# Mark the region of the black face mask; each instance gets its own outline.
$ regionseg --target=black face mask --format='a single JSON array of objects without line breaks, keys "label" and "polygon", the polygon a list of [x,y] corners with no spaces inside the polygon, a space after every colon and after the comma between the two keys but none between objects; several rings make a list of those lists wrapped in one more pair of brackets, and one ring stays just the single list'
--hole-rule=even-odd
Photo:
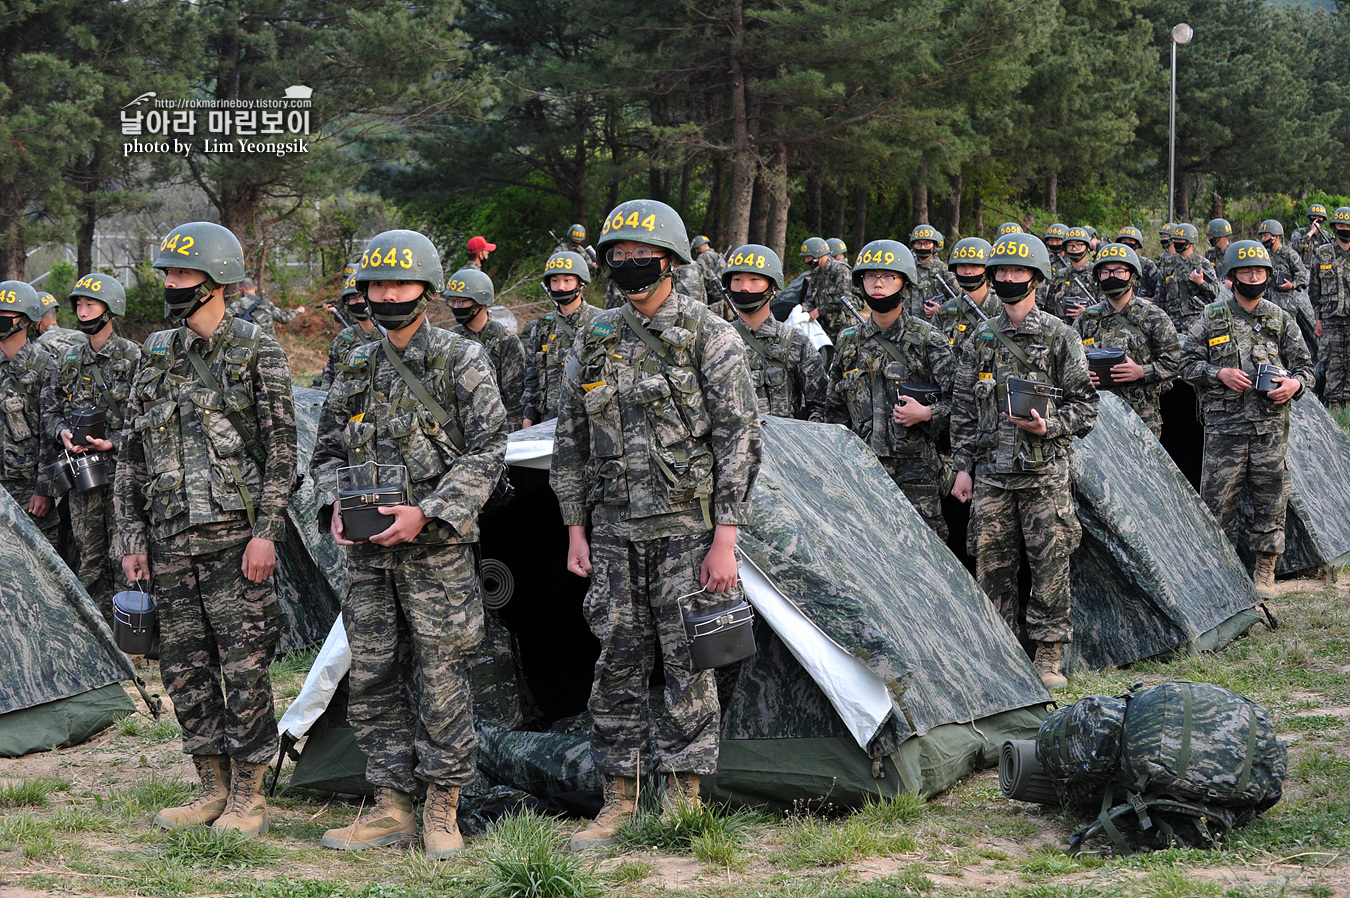
[{"label": "black face mask", "polygon": [[1190,244],[1185,241],[1173,241],[1172,244],[1173,251],[1178,254],[1183,253]]},{"label": "black face mask", "polygon": [[756,312],[769,302],[772,296],[772,291],[767,290],[762,292],[738,291],[728,289],[728,295],[733,306],[739,311],[748,314]]},{"label": "black face mask", "polygon": [[609,263],[610,279],[626,294],[640,294],[650,290],[669,272],[664,272],[658,258],[654,257],[646,264],[639,264],[635,259],[628,259],[618,264]]},{"label": "black face mask", "polygon": [[369,320],[371,316],[368,304],[363,300],[358,302],[349,302],[345,307],[347,317],[352,320],[359,321]]},{"label": "black face mask", "polygon": [[1005,304],[1015,304],[1027,298],[1034,291],[1034,285],[1032,281],[1022,282],[1017,282],[993,280],[994,291]]},{"label": "black face mask", "polygon": [[1269,277],[1267,280],[1257,284],[1250,284],[1239,280],[1235,280],[1234,287],[1238,294],[1248,299],[1259,299],[1265,292],[1269,283]]},{"label": "black face mask", "polygon": [[903,299],[903,291],[898,291],[886,297],[876,298],[869,296],[866,299],[867,305],[875,312],[879,314],[886,314],[895,310],[899,307]]},{"label": "black face mask", "polygon": [[549,288],[546,283],[541,283],[541,285],[553,303],[560,308],[569,304],[576,299],[582,289],[580,285],[572,290],[566,291],[555,291]]},{"label": "black face mask", "polygon": [[371,318],[378,324],[388,330],[399,330],[412,324],[425,307],[427,300],[427,294],[425,290],[420,296],[412,300],[401,302],[369,302]]},{"label": "black face mask", "polygon": [[475,303],[467,307],[458,307],[452,306],[451,309],[455,319],[459,324],[466,324],[476,316],[481,307]]},{"label": "black face mask", "polygon": [[1062,253],[1063,249],[1063,243],[1061,242],[1052,244],[1048,242],[1046,245],[1049,252],[1053,255]]},{"label": "black face mask", "polygon": [[918,262],[927,262],[932,256],[934,252],[934,249],[922,250],[917,250],[917,249],[912,252]]},{"label": "black face mask", "polygon": [[955,276],[958,284],[964,291],[970,293],[975,291],[985,284],[986,278],[985,274],[975,275],[966,275],[964,276],[959,274]]},{"label": "black face mask", "polygon": [[25,328],[28,320],[22,315],[16,316],[6,316],[0,317],[0,340],[6,339],[16,334]]},{"label": "black face mask", "polygon": [[206,304],[211,293],[217,285],[209,278],[201,284],[182,288],[164,288],[164,297],[169,317],[181,319],[185,321],[189,319]]},{"label": "black face mask", "polygon": [[1075,262],[1080,261],[1087,255],[1087,249],[1077,251],[1065,250],[1065,255],[1071,260]]},{"label": "black face mask", "polygon": [[81,320],[77,320],[77,328],[83,333],[91,336],[102,330],[104,326],[110,322],[112,317],[110,311],[106,309],[103,313],[97,317],[87,321]]},{"label": "black face mask", "polygon": [[1118,299],[1131,289],[1133,278],[1108,277],[1099,280],[1099,282],[1105,296],[1111,299]]},{"label": "black face mask", "polygon": [[1260,241],[1263,246],[1269,251],[1273,251],[1274,241],[1273,239],[1268,240],[1264,239]]},{"label": "black face mask", "polygon": [[1350,229],[1336,228],[1335,232],[1337,239],[1341,242],[1350,242]]}]

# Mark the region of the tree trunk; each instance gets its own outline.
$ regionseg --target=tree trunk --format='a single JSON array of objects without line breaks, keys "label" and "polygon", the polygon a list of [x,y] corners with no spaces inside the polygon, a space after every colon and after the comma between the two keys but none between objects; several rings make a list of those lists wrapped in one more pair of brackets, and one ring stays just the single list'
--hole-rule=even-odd
[{"label": "tree trunk", "polygon": [[767,220],[769,200],[769,190],[765,171],[761,168],[755,177],[750,208],[749,228],[746,242],[760,244],[764,244],[766,238]]},{"label": "tree trunk", "polygon": [[1052,218],[1057,216],[1057,192],[1058,170],[1055,168],[1051,168],[1048,173],[1046,191],[1048,212]]},{"label": "tree trunk", "polygon": [[1191,218],[1190,210],[1191,190],[1188,176],[1183,175],[1176,180],[1177,193],[1176,198],[1178,221],[1187,221]]},{"label": "tree trunk", "polygon": [[77,278],[94,271],[93,248],[98,217],[97,203],[92,193],[86,193],[81,198],[78,205],[79,217],[76,234]]},{"label": "tree trunk", "polygon": [[723,160],[720,153],[715,153],[712,160],[708,201],[703,221],[702,230],[718,248],[723,246],[722,240],[723,232],[721,226],[722,193],[724,176]]},{"label": "tree trunk", "polygon": [[820,233],[822,220],[822,203],[823,181],[818,174],[810,174],[807,180],[807,192],[806,225],[808,230],[813,234]]},{"label": "tree trunk", "polygon": [[732,134],[732,180],[727,240],[734,247],[748,242],[752,198],[757,167],[757,161],[748,126],[747,91],[742,63],[743,9],[741,0],[733,0],[730,12],[731,78],[729,99]]},{"label": "tree trunk", "polygon": [[845,232],[845,222],[847,198],[845,185],[836,185],[835,192],[835,203],[830,236],[842,236]]},{"label": "tree trunk", "polygon": [[869,187],[864,183],[858,185],[855,189],[855,212],[853,242],[858,247],[862,247],[865,238],[869,196]]},{"label": "tree trunk", "polygon": [[1211,191],[1211,219],[1225,218],[1225,205],[1223,197],[1216,191]]},{"label": "tree trunk", "polygon": [[926,165],[922,164],[918,167],[915,181],[914,198],[914,224],[930,224],[928,187],[927,180],[928,170]]},{"label": "tree trunk", "polygon": [[687,216],[689,185],[693,163],[691,159],[687,159],[678,171],[678,203],[677,208],[682,218]]},{"label": "tree trunk", "polygon": [[769,197],[769,213],[764,243],[776,252],[781,259],[785,254],[785,245],[790,203],[788,192],[788,154],[786,145],[780,144],[774,148],[767,182]]},{"label": "tree trunk", "polygon": [[963,195],[963,174],[959,171],[953,176],[951,184],[952,190],[949,202],[949,212],[946,223],[948,241],[948,246],[952,245],[961,235],[961,206]]},{"label": "tree trunk", "polygon": [[976,198],[974,206],[974,234],[980,235],[985,233],[984,215],[985,205],[982,193]]}]

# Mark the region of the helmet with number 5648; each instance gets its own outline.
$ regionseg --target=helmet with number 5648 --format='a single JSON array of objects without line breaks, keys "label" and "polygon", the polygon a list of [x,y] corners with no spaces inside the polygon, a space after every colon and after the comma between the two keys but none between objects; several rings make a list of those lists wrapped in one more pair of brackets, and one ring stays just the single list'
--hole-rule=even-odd
[{"label": "helmet with number 5648", "polygon": [[752,244],[748,244],[737,248],[726,257],[727,266],[721,277],[723,286],[729,290],[732,274],[739,273],[758,275],[770,281],[775,289],[783,289],[783,276],[781,260],[777,254],[767,246]]},{"label": "helmet with number 5648", "polygon": [[633,241],[670,250],[682,261],[688,263],[693,261],[685,224],[677,212],[664,202],[648,199],[638,199],[621,203],[612,210],[605,219],[597,246],[602,256],[609,245],[622,241]]}]

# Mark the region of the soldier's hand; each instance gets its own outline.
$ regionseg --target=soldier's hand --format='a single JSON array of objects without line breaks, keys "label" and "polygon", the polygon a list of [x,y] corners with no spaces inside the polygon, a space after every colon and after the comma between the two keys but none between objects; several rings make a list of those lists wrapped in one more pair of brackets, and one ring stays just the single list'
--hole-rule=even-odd
[{"label": "soldier's hand", "polygon": [[808,314],[809,319],[813,321],[817,320],[819,316],[819,309],[812,309]]},{"label": "soldier's hand", "polygon": [[382,506],[378,508],[379,513],[394,517],[393,523],[383,531],[371,537],[370,542],[387,547],[401,544],[414,540],[429,520],[419,506],[411,505],[398,505],[396,506]]},{"label": "soldier's hand", "polygon": [[[1100,387],[1101,385],[1097,373],[1093,370],[1089,368],[1089,377],[1094,387]],[[1114,376],[1114,368],[1113,370],[1113,378]]]},{"label": "soldier's hand", "polygon": [[1267,397],[1276,404],[1283,404],[1291,400],[1301,387],[1301,383],[1297,378],[1289,377],[1273,379],[1279,384],[1277,388],[1268,392]]},{"label": "soldier's hand", "polygon": [[102,452],[109,452],[113,450],[113,445],[111,441],[106,439],[98,439],[93,437],[89,437],[85,449],[93,449]]},{"label": "soldier's hand", "polygon": [[52,501],[50,497],[34,494],[28,502],[27,509],[30,514],[36,517],[44,517],[49,513],[52,507]]},{"label": "soldier's hand", "polygon": [[1319,318],[1315,323],[1314,330],[1315,336],[1319,338],[1323,337],[1323,326],[1322,322]]},{"label": "soldier's hand", "polygon": [[61,438],[65,448],[69,451],[80,455],[92,447],[88,445],[82,445],[73,443],[71,438],[73,435],[72,431],[63,429],[60,433]]},{"label": "soldier's hand", "polygon": [[969,502],[973,494],[973,481],[970,473],[965,471],[958,471],[956,475],[953,487],[950,494],[959,501],[963,503]]},{"label": "soldier's hand", "polygon": [[1144,377],[1144,368],[1127,355],[1125,361],[1112,367],[1111,372],[1113,381],[1118,383],[1138,381]]},{"label": "soldier's hand", "polygon": [[932,416],[931,408],[923,404],[913,397],[907,396],[901,396],[893,408],[893,421],[906,427],[910,427],[922,422],[931,420]]},{"label": "soldier's hand", "polygon": [[738,572],[734,549],[736,532],[736,526],[720,524],[716,526],[713,542],[701,566],[700,573],[700,583],[708,592],[718,594],[728,592],[737,584]]},{"label": "soldier's hand", "polygon": [[122,556],[122,568],[127,581],[134,584],[139,580],[150,580],[150,568],[147,554],[127,554]]},{"label": "soldier's hand", "polygon": [[1199,269],[1193,269],[1188,276],[1188,277],[1191,282],[1195,284],[1200,285],[1204,283],[1204,277],[1202,271]]},{"label": "soldier's hand", "polygon": [[306,308],[304,305],[302,305],[295,308],[296,314],[302,314],[305,312]]},{"label": "soldier's hand", "polygon": [[1226,367],[1220,369],[1216,375],[1222,384],[1237,392],[1242,392],[1251,388],[1252,384],[1250,379],[1245,372],[1236,368]]},{"label": "soldier's hand", "polygon": [[531,427],[533,423],[531,419],[525,418],[522,421],[522,429],[527,429]]},{"label": "soldier's hand", "polygon": [[1028,419],[1013,417],[1003,412],[1004,417],[1020,429],[1038,436],[1046,436],[1048,428],[1048,422],[1040,416],[1037,410],[1033,408],[1031,411],[1032,417]]},{"label": "soldier's hand", "polygon": [[332,512],[330,524],[330,532],[337,544],[343,546],[351,546],[357,544],[357,542],[345,538],[345,531],[340,508],[339,502],[335,501],[332,507]]},{"label": "soldier's hand", "polygon": [[931,319],[936,313],[940,305],[937,300],[930,298],[924,302],[923,309],[925,316]]},{"label": "soldier's hand", "polygon": [[252,583],[260,583],[270,577],[276,567],[276,557],[274,541],[253,536],[247,544],[243,554],[241,569],[246,578]]},{"label": "soldier's hand", "polygon": [[567,570],[572,573],[584,578],[590,577],[593,572],[588,543],[584,526],[568,525],[569,547],[567,561]]}]

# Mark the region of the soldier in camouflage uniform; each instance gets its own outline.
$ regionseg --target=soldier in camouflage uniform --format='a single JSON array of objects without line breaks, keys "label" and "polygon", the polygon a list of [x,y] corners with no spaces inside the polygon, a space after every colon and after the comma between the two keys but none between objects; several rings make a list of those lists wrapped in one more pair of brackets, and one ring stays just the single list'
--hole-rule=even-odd
[{"label": "soldier in camouflage uniform", "polygon": [[350,356],[362,345],[376,338],[377,332],[364,297],[358,290],[354,272],[346,278],[340,299],[345,319],[356,322],[344,328],[333,340],[318,388],[327,392],[336,380],[339,373],[348,369]]},{"label": "soldier in camouflage uniform", "polygon": [[909,243],[916,266],[917,281],[907,286],[902,303],[903,310],[906,315],[927,321],[931,320],[943,303],[956,298],[958,294],[956,281],[937,253],[938,246],[944,239],[942,234],[929,225],[919,225],[912,230]]},{"label": "soldier in camouflage uniform", "polygon": [[1044,310],[1071,325],[1086,307],[1094,304],[1102,298],[1092,274],[1093,257],[1090,248],[1090,236],[1083,226],[1075,226],[1067,230],[1063,246],[1068,264],[1058,275],[1054,275],[1039,300]]},{"label": "soldier in camouflage uniform", "polygon": [[565,252],[575,253],[581,256],[587,264],[589,275],[593,278],[598,271],[599,267],[595,251],[587,242],[587,233],[583,224],[575,223],[568,228],[566,239],[558,243],[554,251],[554,255]]},{"label": "soldier in camouflage uniform", "polygon": [[484,346],[493,366],[499,392],[507,413],[507,433],[519,430],[523,422],[526,357],[520,338],[499,321],[491,318],[488,308],[496,303],[493,283],[487,275],[476,269],[464,268],[454,273],[447,282],[444,295],[458,324],[450,330],[455,335],[465,337]]},{"label": "soldier in camouflage uniform", "polygon": [[1272,285],[1266,296],[1297,322],[1305,343],[1315,364],[1318,358],[1318,343],[1315,331],[1316,315],[1308,294],[1310,279],[1309,271],[1297,253],[1284,243],[1282,225],[1277,219],[1262,221],[1258,228],[1258,239],[1270,254],[1273,267]]},{"label": "soldier in camouflage uniform", "polygon": [[954,246],[948,261],[949,270],[954,274],[962,294],[959,299],[947,302],[938,311],[934,323],[946,337],[954,359],[959,360],[966,343],[980,331],[986,320],[998,316],[1003,304],[990,289],[986,274],[986,265],[992,252],[992,246],[980,237],[963,238]]},{"label": "soldier in camouflage uniform", "polygon": [[826,422],[826,400],[827,382],[822,358],[803,330],[779,321],[771,313],[770,304],[783,282],[781,261],[774,251],[762,245],[748,244],[732,252],[722,281],[737,315],[733,325],[747,345],[746,355],[760,413],[822,423]]},{"label": "soldier in camouflage uniform", "polygon": [[[85,338],[49,368],[42,400],[45,439],[48,447],[47,461],[55,461],[62,450],[78,456],[92,450],[104,455],[109,484],[86,492],[72,490],[68,495],[77,576],[107,620],[112,623],[111,599],[115,592],[128,586],[120,564],[123,553],[114,536],[117,532],[112,493],[127,404],[141,352],[137,344],[114,333],[113,318],[124,316],[126,300],[123,285],[115,278],[100,274],[88,274],[75,283],[69,298]],[[99,408],[106,412],[106,439],[91,439],[79,445],[72,443],[72,411]]]},{"label": "soldier in camouflage uniform", "polygon": [[[1284,525],[1290,487],[1287,466],[1288,401],[1298,397],[1313,377],[1312,363],[1297,327],[1275,304],[1263,299],[1273,268],[1267,251],[1258,242],[1246,240],[1230,244],[1225,257],[1224,276],[1233,280],[1235,296],[1207,306],[1192,327],[1182,350],[1182,376],[1195,386],[1204,408],[1205,442],[1200,494],[1232,543],[1242,548],[1238,526],[1239,502],[1245,492],[1251,501],[1253,520],[1245,541],[1256,557],[1254,579],[1259,593],[1273,598],[1275,564],[1285,545]],[[1279,365],[1288,373],[1266,397],[1254,390],[1260,364]]]},{"label": "soldier in camouflage uniform", "polygon": [[[350,587],[341,607],[351,654],[349,713],[358,745],[367,756],[366,778],[377,787],[376,804],[352,824],[325,832],[323,847],[353,851],[391,844],[417,835],[411,796],[422,782],[428,785],[422,836],[428,858],[447,859],[463,848],[456,816],[460,790],[474,780],[476,743],[468,658],[483,636],[484,620],[474,554],[480,512],[500,476],[505,454],[507,421],[489,354],[478,341],[432,326],[424,314],[428,301],[444,284],[439,254],[428,238],[413,231],[397,230],[377,234],[367,246],[356,280],[386,337],[362,346],[351,356],[351,371],[340,373],[325,402],[310,470],[320,508],[319,521],[346,550]],[[407,504],[382,507],[390,527],[361,543],[346,538],[339,503],[339,468],[372,463],[405,467],[410,493]],[[467,269],[453,277],[471,283]]]},{"label": "soldier in camouflage uniform", "polygon": [[1300,256],[1306,266],[1312,267],[1315,254],[1318,247],[1329,244],[1334,241],[1334,234],[1326,228],[1327,212],[1325,205],[1313,202],[1306,213],[1310,225],[1296,229],[1290,238],[1290,245],[1293,251]]},{"label": "soldier in camouflage uniform", "polygon": [[[1165,259],[1173,254],[1172,237],[1172,229],[1176,227],[1176,223],[1168,222],[1159,227],[1158,235],[1160,243],[1160,253],[1155,262],[1161,271]],[[1160,273],[1159,291],[1156,295],[1155,301],[1162,297],[1164,289]]]},{"label": "soldier in camouflage uniform", "polygon": [[528,428],[536,423],[556,419],[560,407],[564,367],[574,345],[586,331],[600,310],[585,301],[582,294],[592,276],[584,258],[573,252],[559,252],[550,257],[546,264],[542,286],[555,305],[555,309],[527,324],[522,340],[527,356],[524,386],[522,427]]},{"label": "soldier in camouflage uniform", "polygon": [[59,303],[51,293],[38,291],[38,296],[45,310],[42,318],[37,324],[36,328],[38,335],[35,341],[38,346],[44,349],[55,359],[63,358],[68,350],[81,342],[83,338],[80,331],[62,327],[57,324]]},{"label": "soldier in camouflage uniform", "polygon": [[853,302],[851,295],[852,286],[849,265],[834,260],[825,239],[812,236],[801,245],[800,254],[809,271],[801,303],[803,310],[809,313],[809,317],[818,322],[832,341],[837,340],[840,331],[854,322],[854,316],[848,309],[848,304]]},{"label": "soldier in camouflage uniform", "polygon": [[165,298],[170,315],[186,325],[154,333],[146,340],[126,411],[113,498],[127,581],[155,578],[161,634],[160,672],[182,729],[183,750],[194,758],[203,791],[186,805],[160,810],[154,823],[165,828],[208,824],[249,837],[265,833],[269,824],[261,780],[279,750],[269,670],[280,637],[282,612],[272,576],[276,562],[275,542],[285,537],[287,506],[296,476],[297,442],[290,372],[284,350],[256,325],[228,314],[223,292],[244,277],[242,249],[233,234],[219,225],[196,221],[177,227],[163,239],[153,266],[166,272]]},{"label": "soldier in camouflage uniform", "polygon": [[[987,270],[1005,309],[968,342],[957,370],[951,416],[951,438],[957,475],[951,494],[961,501],[972,501],[968,546],[976,561],[978,581],[1014,633],[1018,633],[1020,547],[1024,544],[1031,568],[1032,590],[1026,614],[1028,636],[1036,642],[1035,664],[1048,689],[1067,687],[1061,664],[1061,645],[1073,640],[1069,587],[1069,559],[1082,536],[1068,475],[1072,438],[1089,434],[1096,420],[1100,400],[1089,375],[1080,340],[1071,328],[1035,306],[1035,281],[1050,277],[1050,261],[1042,243],[1032,235],[1016,234],[1000,238],[994,245]],[[1050,403],[1047,417],[1013,418],[1005,413],[1010,377],[1019,377],[1049,384],[1061,391]]]},{"label": "soldier in camouflage uniform", "polygon": [[1157,263],[1142,254],[1142,244],[1144,237],[1139,229],[1131,226],[1121,227],[1115,242],[1130,247],[1135,253],[1142,267],[1142,272],[1133,290],[1135,296],[1154,301],[1159,293],[1161,285]]},{"label": "soldier in camouflage uniform", "polygon": [[727,266],[727,262],[721,254],[713,248],[709,239],[705,236],[699,235],[691,243],[691,250],[694,255],[695,261],[703,277],[705,286],[705,295],[709,297],[720,297],[719,287],[723,280],[722,276]]},{"label": "soldier in camouflage uniform", "polygon": [[[910,251],[897,241],[881,240],[867,244],[857,258],[852,276],[872,311],[871,320],[841,333],[832,365],[828,398],[829,421],[849,426],[874,451],[882,465],[929,527],[945,540],[949,531],[941,512],[939,486],[943,476],[936,443],[947,423],[955,361],[943,332],[921,319],[904,314],[900,304],[905,288],[918,278]],[[937,389],[926,405],[905,390],[921,384]]]},{"label": "soldier in camouflage uniform", "polygon": [[1162,279],[1162,292],[1155,300],[1171,318],[1179,334],[1187,333],[1205,305],[1219,298],[1220,286],[1215,267],[1195,249],[1199,231],[1191,224],[1178,224],[1173,226],[1171,233],[1172,252],[1159,259],[1159,275]]},{"label": "soldier in camouflage uniform", "polygon": [[1205,252],[1205,258],[1215,267],[1216,271],[1220,268],[1227,248],[1232,241],[1232,225],[1227,219],[1217,218],[1210,221],[1207,226],[1207,237],[1208,247]]},{"label": "soldier in camouflage uniform", "polygon": [[1315,335],[1322,340],[1326,380],[1322,399],[1331,408],[1338,409],[1350,404],[1350,206],[1337,208],[1330,219],[1336,240],[1316,248],[1309,296],[1317,314]]},{"label": "soldier in camouflage uniform", "polygon": [[[635,808],[639,758],[648,759],[666,777],[667,809],[679,801],[697,802],[701,775],[716,772],[720,712],[713,672],[693,670],[683,615],[707,613],[741,601],[735,553],[737,527],[750,522],[750,498],[762,454],[757,403],[745,358],[746,347],[732,326],[672,288],[671,257],[690,261],[687,234],[677,213],[662,202],[635,199],[617,206],[607,217],[598,248],[612,280],[626,293],[629,305],[600,314],[569,360],[550,477],[569,534],[568,571],[592,580],[583,608],[601,646],[589,707],[594,719],[590,751],[604,782],[605,803],[595,821],[571,840],[572,850],[611,844]],[[654,721],[648,707],[649,680],[659,653],[664,672],[664,710]]]},{"label": "soldier in camouflage uniform", "polygon": [[59,518],[49,493],[50,485],[41,465],[45,454],[42,436],[40,399],[44,383],[55,363],[49,353],[29,337],[29,324],[36,326],[49,308],[30,285],[20,280],[0,281],[0,433],[3,437],[3,453],[0,457],[0,483],[29,515],[55,548],[58,543]]},{"label": "soldier in camouflage uniform", "polygon": [[1068,231],[1068,225],[1061,223],[1052,223],[1046,229],[1042,238],[1049,254],[1052,270],[1052,278],[1057,276],[1070,265],[1063,255],[1064,247],[1064,241]]},{"label": "soldier in camouflage uniform", "polygon": [[245,278],[240,287],[242,294],[227,306],[230,314],[245,321],[250,321],[256,324],[269,336],[275,338],[275,323],[289,324],[305,311],[305,306],[300,306],[290,309],[284,309],[277,305],[267,296],[258,294],[256,283],[250,278]]},{"label": "soldier in camouflage uniform", "polygon": [[[1107,244],[1101,248],[1093,267],[1093,279],[1106,298],[1080,315],[1074,324],[1086,351],[1103,348],[1126,350],[1125,360],[1111,368],[1112,390],[1118,393],[1144,421],[1156,437],[1161,435],[1162,423],[1160,405],[1162,393],[1179,372],[1181,347],[1177,333],[1168,316],[1154,304],[1134,295],[1134,287],[1142,276],[1143,265],[1133,249],[1122,244]],[[1103,389],[1095,372],[1088,372],[1095,387]]]},{"label": "soldier in camouflage uniform", "polygon": [[847,255],[848,251],[845,241],[840,238],[834,237],[826,239],[827,246],[831,254],[832,258],[847,265],[848,261]]}]

